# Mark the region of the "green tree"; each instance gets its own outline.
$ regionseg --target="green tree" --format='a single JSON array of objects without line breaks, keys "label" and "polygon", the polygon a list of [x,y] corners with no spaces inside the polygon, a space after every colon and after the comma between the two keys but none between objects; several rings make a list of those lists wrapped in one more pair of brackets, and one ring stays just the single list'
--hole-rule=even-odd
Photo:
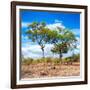
[{"label": "green tree", "polygon": [[59,54],[59,58],[62,59],[63,55],[63,53],[67,53],[69,49],[68,45],[65,43],[57,43],[59,44],[54,44],[54,47],[50,50],[54,53],[55,53]]},{"label": "green tree", "polygon": [[62,59],[63,55],[63,53],[67,53],[67,52],[75,47],[76,47],[76,43],[75,45],[76,41],[77,41],[75,36],[73,32],[67,29],[62,29],[58,27],[59,32],[58,36],[55,41],[54,46],[51,50],[53,53],[58,53],[59,54],[59,58]]},{"label": "green tree", "polygon": [[57,35],[55,34],[59,34],[55,31],[53,31],[46,27],[46,23],[45,22],[37,23],[39,22],[34,22],[28,25],[28,29],[30,29],[25,33],[29,36],[27,37],[33,41],[33,42],[37,42],[38,45],[40,45],[42,51],[43,59],[45,57],[44,52],[45,44],[52,42],[52,40],[55,38],[53,37]]}]

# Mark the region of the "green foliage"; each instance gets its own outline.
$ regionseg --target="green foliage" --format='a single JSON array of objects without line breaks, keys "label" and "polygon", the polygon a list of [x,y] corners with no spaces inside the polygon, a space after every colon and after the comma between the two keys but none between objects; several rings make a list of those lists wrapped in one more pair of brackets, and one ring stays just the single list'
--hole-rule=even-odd
[{"label": "green foliage", "polygon": [[73,62],[76,62],[80,60],[80,54],[75,54],[71,56],[64,59],[64,61],[65,61],[68,62],[66,61],[71,62],[69,61]]},{"label": "green foliage", "polygon": [[75,45],[76,41],[77,41],[75,36],[74,33],[69,30],[65,29],[62,29],[58,27],[59,31],[59,34],[58,34],[56,42],[54,43],[54,47],[50,50],[54,53],[58,53],[60,56],[60,60],[62,58],[63,54],[63,53],[67,53],[69,50],[73,50],[75,48],[76,44]]},{"label": "green foliage", "polygon": [[76,62],[80,60],[80,54],[75,54],[71,57],[74,59],[72,60]]},{"label": "green foliage", "polygon": [[68,57],[64,59],[63,62],[73,62],[73,58],[72,57]]},{"label": "green foliage", "polygon": [[45,22],[37,23],[39,22],[35,22],[31,23],[29,26],[28,24],[28,28],[31,29],[26,32],[26,33],[29,39],[30,39],[34,42],[35,42],[39,43],[37,44],[40,45],[42,52],[44,58],[44,52],[45,44],[48,43],[52,42],[53,38],[54,40],[56,35],[57,36],[58,33],[55,31],[53,31],[46,27],[46,23]]},{"label": "green foliage", "polygon": [[60,59],[56,58],[54,59],[53,60],[54,64],[60,64],[61,63]]}]

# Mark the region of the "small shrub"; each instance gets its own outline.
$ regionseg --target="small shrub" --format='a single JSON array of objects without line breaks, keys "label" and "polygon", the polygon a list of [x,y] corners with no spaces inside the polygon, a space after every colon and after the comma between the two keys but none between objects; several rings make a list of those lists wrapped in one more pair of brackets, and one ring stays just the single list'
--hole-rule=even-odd
[{"label": "small shrub", "polygon": [[52,58],[48,57],[49,58],[44,58],[44,62],[48,63],[51,62],[52,62]]},{"label": "small shrub", "polygon": [[22,62],[23,64],[28,65],[32,63],[33,61],[33,59],[31,58],[26,58],[28,59],[24,59]]},{"label": "small shrub", "polygon": [[61,61],[59,58],[54,58],[53,60],[54,64],[58,64],[62,62]]}]

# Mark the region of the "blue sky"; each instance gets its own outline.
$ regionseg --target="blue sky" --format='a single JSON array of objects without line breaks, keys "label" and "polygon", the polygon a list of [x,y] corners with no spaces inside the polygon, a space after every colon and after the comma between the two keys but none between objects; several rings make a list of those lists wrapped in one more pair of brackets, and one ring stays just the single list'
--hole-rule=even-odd
[{"label": "blue sky", "polygon": [[[75,33],[76,36],[78,40],[78,49],[74,51],[77,53],[79,53],[80,49],[80,41],[79,43],[80,35],[80,13],[71,13],[67,12],[69,13],[61,12],[55,12],[47,11],[49,12],[45,11],[36,11],[32,10],[34,11],[30,10],[22,10],[20,11],[21,25],[21,40],[22,48],[21,46],[22,53],[25,57],[29,57],[36,58],[42,56],[42,51],[41,51],[39,46],[37,45],[39,44],[34,43],[30,40],[27,37],[25,33],[28,30],[27,25],[30,23],[35,22],[33,21],[42,22],[42,21],[46,22],[48,28],[53,29],[57,27],[58,26],[62,28],[68,28]],[[47,56],[48,57],[53,56],[51,52],[50,51],[51,47],[53,47],[50,43],[49,45],[47,44],[45,48],[45,56]],[[72,54],[71,53],[70,51],[67,55],[66,54],[63,56],[68,56]],[[36,48],[38,49],[35,49]],[[57,55],[56,56],[57,58]]]}]

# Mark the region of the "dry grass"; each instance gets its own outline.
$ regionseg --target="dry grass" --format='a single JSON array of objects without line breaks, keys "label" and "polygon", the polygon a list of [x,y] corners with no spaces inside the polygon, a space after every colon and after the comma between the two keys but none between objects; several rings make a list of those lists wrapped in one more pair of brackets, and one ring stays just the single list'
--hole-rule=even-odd
[{"label": "dry grass", "polygon": [[37,62],[37,63],[23,64],[21,66],[21,78],[33,78],[48,77],[54,77],[61,76],[59,77],[66,76],[79,76],[80,74],[80,63],[78,62],[74,62],[71,64],[65,64],[67,63],[62,64],[59,62],[60,63],[48,62]]}]

